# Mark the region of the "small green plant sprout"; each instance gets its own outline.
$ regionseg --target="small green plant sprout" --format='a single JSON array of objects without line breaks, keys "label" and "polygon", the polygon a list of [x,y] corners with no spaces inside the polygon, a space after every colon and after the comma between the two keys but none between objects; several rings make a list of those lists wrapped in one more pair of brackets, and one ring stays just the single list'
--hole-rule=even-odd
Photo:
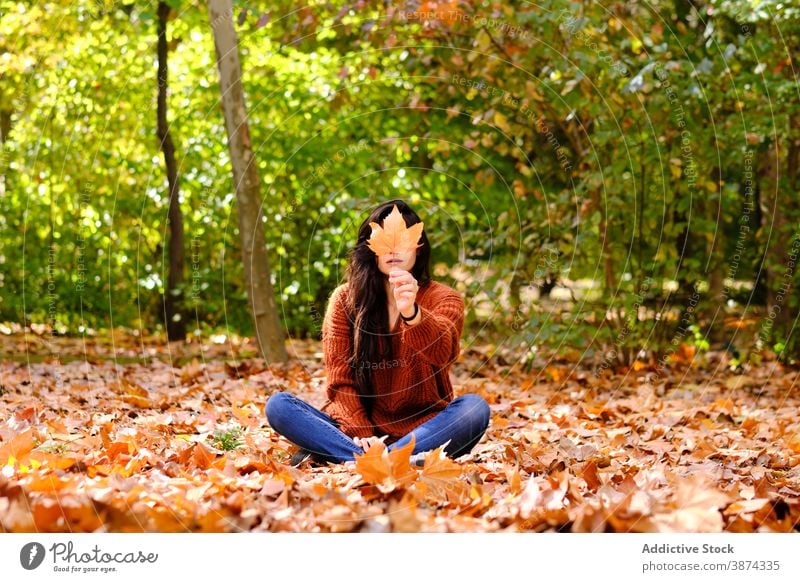
[{"label": "small green plant sprout", "polygon": [[692,334],[692,338],[690,343],[695,346],[697,352],[705,352],[709,350],[710,346],[708,339],[699,326],[692,324],[694,325],[689,326],[689,330]]},{"label": "small green plant sprout", "polygon": [[62,455],[66,453],[68,449],[66,443],[60,442],[51,441],[46,443],[42,444],[37,447],[37,450],[50,454],[58,455]]},{"label": "small green plant sprout", "polygon": [[226,451],[230,451],[235,450],[244,445],[243,436],[244,432],[242,427],[235,424],[226,429],[217,430],[213,433],[213,437],[212,441],[214,446],[219,449]]}]

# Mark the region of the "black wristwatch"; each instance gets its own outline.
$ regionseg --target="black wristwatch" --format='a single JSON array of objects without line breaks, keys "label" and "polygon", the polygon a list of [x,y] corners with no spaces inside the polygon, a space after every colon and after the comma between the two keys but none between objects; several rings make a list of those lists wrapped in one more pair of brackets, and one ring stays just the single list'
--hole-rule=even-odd
[{"label": "black wristwatch", "polygon": [[399,314],[402,319],[407,322],[413,320],[417,315],[419,310],[419,306],[416,302],[414,303],[415,309],[414,314],[410,317],[406,317],[401,313]]}]

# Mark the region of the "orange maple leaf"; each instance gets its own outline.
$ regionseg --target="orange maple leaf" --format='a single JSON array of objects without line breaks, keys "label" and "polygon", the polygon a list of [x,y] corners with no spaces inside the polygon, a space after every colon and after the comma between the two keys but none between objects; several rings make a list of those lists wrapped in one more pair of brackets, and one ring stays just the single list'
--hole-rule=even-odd
[{"label": "orange maple leaf", "polygon": [[419,474],[410,464],[410,458],[415,442],[415,436],[412,432],[411,441],[406,445],[389,452],[382,441],[378,441],[367,449],[363,455],[355,455],[356,470],[367,483],[374,485],[383,493],[388,493],[396,489],[406,488],[418,479]]},{"label": "orange maple leaf", "polygon": [[374,222],[370,222],[372,233],[366,244],[378,256],[388,253],[397,252],[406,252],[415,249],[422,245],[418,241],[422,234],[423,226],[422,222],[407,227],[397,205],[393,205],[393,211],[383,220],[383,227]]},{"label": "orange maple leaf", "polygon": [[422,471],[421,480],[418,486],[423,495],[429,498],[434,498],[440,501],[448,501],[459,503],[469,499],[470,485],[460,479],[464,468],[445,454],[442,446],[425,455],[425,461]]}]

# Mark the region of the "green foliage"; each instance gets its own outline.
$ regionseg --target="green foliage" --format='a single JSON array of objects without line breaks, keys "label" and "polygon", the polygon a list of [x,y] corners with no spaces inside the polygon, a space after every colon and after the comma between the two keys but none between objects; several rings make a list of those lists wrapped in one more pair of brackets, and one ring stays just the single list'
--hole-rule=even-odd
[{"label": "green foliage", "polygon": [[[412,15],[418,4],[363,2],[356,8],[340,2],[307,6],[251,0],[234,4],[252,141],[262,185],[263,215],[280,314],[291,337],[318,337],[327,298],[340,279],[359,224],[373,206],[389,197],[403,196],[423,214],[440,275],[473,298],[485,294],[500,309],[516,313],[512,331],[527,345],[571,349],[602,360],[611,350],[620,363],[668,352],[676,338],[705,348],[712,329],[721,329],[726,311],[759,319],[756,330],[786,358],[799,351],[790,315],[797,313],[800,294],[789,292],[775,325],[762,325],[783,274],[797,288],[798,274],[784,251],[800,218],[797,177],[783,171],[777,188],[769,189],[767,155],[779,140],[785,166],[798,136],[797,83],[786,46],[797,46],[800,20],[796,7],[780,1],[711,0],[700,11],[688,2],[621,3],[612,10],[599,3],[550,2],[546,9],[519,0],[493,6],[473,2],[437,3],[441,17],[425,20]],[[155,334],[163,329],[160,298],[166,282],[166,176],[155,132],[155,3],[58,0],[38,5],[0,0],[0,112],[11,124],[2,146],[0,213],[0,263],[13,266],[0,277],[0,321],[47,323],[70,335],[122,325]],[[242,270],[234,192],[221,109],[213,41],[205,4],[169,0],[170,125],[177,149],[186,237],[184,296],[197,335],[223,329],[252,334]],[[567,298],[531,303],[519,290],[553,286]],[[697,288],[688,333],[678,331]],[[642,318],[629,316],[638,302]]]}]

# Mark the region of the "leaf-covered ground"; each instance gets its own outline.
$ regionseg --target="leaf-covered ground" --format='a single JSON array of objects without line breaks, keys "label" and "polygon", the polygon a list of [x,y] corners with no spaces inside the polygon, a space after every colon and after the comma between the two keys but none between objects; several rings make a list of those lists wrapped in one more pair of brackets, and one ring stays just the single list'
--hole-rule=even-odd
[{"label": "leaf-covered ground", "polygon": [[[319,467],[305,462],[296,469],[285,463],[295,448],[268,428],[263,415],[264,400],[274,391],[287,390],[318,406],[324,401],[324,373],[319,342],[292,342],[292,352],[301,357],[285,365],[264,366],[253,359],[230,358],[229,346],[210,346],[199,358],[177,367],[166,362],[187,354],[137,345],[79,344],[55,347],[61,359],[36,357],[36,350],[53,353],[54,346],[19,336],[16,353],[31,356],[0,364],[0,531],[547,531],[797,531],[800,527],[800,428],[797,372],[772,363],[734,374],[713,357],[703,363],[675,362],[666,376],[645,368],[598,373],[564,361],[524,371],[499,357],[486,357],[495,350],[466,349],[451,371],[457,393],[478,392],[492,405],[492,419],[486,435],[470,455],[456,462],[429,452],[425,467],[410,468],[405,450],[389,455],[376,446],[357,462]],[[124,355],[125,348],[134,354],[149,350],[165,359],[121,364],[101,358],[108,350]]]}]

